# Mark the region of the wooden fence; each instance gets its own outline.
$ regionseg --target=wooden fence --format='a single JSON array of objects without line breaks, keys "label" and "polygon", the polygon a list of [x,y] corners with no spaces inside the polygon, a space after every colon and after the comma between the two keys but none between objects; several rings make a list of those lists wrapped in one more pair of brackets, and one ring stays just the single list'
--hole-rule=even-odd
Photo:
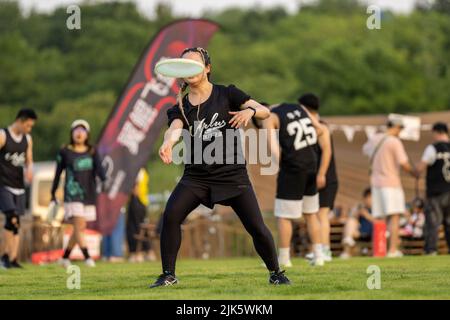
[{"label": "wooden fence", "polygon": [[[182,229],[183,240],[180,250],[180,256],[187,258],[200,258],[205,259],[223,257],[256,256],[251,238],[237,219],[229,218],[200,216],[183,224]],[[62,248],[63,238],[62,228],[57,228],[44,224],[28,215],[21,218],[21,230],[20,261],[30,260],[31,254],[38,251],[45,251]],[[292,247],[294,256],[303,256],[308,252],[310,246],[305,223],[301,220],[295,224],[296,231]],[[136,237],[141,245],[143,241],[151,241],[153,247],[159,256],[159,238],[154,224],[142,224],[140,233]],[[331,249],[334,256],[338,256],[342,251],[343,223],[333,222],[331,226]],[[402,238],[402,251],[408,255],[416,255],[423,254],[424,240]],[[362,254],[371,255],[371,246],[370,242],[358,242],[355,254]],[[439,253],[444,254],[448,252],[442,226],[439,232],[439,242],[438,247]],[[0,228],[0,252],[3,252],[3,228]],[[0,226],[4,225],[4,215],[0,215]],[[273,228],[275,222],[271,220],[268,224]]]}]

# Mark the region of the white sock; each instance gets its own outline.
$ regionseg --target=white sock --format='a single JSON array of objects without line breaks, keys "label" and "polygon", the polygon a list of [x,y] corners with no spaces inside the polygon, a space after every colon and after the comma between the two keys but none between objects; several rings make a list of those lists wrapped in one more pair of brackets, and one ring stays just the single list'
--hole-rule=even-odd
[{"label": "white sock", "polygon": [[313,251],[316,258],[323,258],[322,244],[314,244],[313,247]]},{"label": "white sock", "polygon": [[330,246],[328,245],[323,245],[322,248],[323,246],[323,251],[326,252],[328,252],[330,250]]},{"label": "white sock", "polygon": [[290,259],[290,249],[289,247],[287,248],[279,248],[279,261],[283,263],[288,262]]}]

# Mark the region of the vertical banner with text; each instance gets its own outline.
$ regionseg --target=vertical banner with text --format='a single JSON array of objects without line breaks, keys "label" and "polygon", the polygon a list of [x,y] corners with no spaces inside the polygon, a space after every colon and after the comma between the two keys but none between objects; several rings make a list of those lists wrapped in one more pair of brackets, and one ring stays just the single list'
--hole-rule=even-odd
[{"label": "vertical banner with text", "polygon": [[145,166],[150,156],[154,144],[166,122],[166,109],[176,103],[176,95],[178,91],[178,85],[175,79],[163,77],[154,73],[154,65],[162,59],[179,57],[184,48],[196,46],[206,47],[210,39],[217,30],[219,26],[210,21],[199,19],[178,20],[161,29],[145,50],[136,65],[124,89],[114,107],[98,141],[98,151],[107,174],[107,181],[97,200],[97,220],[92,227],[105,234],[110,234],[114,228],[121,208],[126,202],[134,186],[136,177],[141,167]]}]

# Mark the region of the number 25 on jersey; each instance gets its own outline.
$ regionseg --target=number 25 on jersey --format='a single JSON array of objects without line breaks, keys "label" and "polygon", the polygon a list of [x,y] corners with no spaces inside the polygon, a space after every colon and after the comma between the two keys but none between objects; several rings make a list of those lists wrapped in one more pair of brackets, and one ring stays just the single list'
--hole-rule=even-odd
[{"label": "number 25 on jersey", "polygon": [[317,134],[313,126],[310,118],[304,118],[290,122],[287,126],[287,131],[290,136],[295,136],[294,145],[295,150],[299,150],[304,148],[308,146],[311,146],[317,143]]}]

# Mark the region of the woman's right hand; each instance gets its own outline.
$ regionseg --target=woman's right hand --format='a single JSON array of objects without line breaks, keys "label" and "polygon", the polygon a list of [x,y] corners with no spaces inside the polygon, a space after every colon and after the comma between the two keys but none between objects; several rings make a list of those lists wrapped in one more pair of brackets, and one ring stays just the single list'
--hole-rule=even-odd
[{"label": "woman's right hand", "polygon": [[170,164],[172,161],[172,145],[170,142],[164,141],[159,150],[159,155],[162,160],[165,164]]}]

